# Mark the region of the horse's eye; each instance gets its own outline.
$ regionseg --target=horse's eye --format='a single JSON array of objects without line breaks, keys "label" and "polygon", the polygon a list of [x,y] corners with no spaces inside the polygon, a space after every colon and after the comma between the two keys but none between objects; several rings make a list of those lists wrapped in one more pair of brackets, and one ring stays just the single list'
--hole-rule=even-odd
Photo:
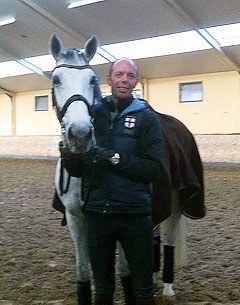
[{"label": "horse's eye", "polygon": [[57,86],[58,85],[60,84],[60,80],[59,76],[55,75],[53,78],[53,85]]},{"label": "horse's eye", "polygon": [[90,84],[93,85],[95,85],[96,81],[96,77],[94,76],[93,75],[90,81]]}]

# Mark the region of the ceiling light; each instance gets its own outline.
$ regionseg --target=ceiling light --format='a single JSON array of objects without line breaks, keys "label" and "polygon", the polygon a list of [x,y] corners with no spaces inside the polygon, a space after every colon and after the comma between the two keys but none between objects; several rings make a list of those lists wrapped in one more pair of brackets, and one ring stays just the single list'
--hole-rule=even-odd
[{"label": "ceiling light", "polygon": [[19,75],[24,75],[28,74],[33,73],[32,71],[26,68],[20,64],[15,61],[6,61],[8,62],[4,62],[0,63],[0,78],[11,77]]},{"label": "ceiling light", "polygon": [[68,6],[68,9],[74,8],[90,4],[105,1],[103,0],[81,0],[79,1],[70,3]]},{"label": "ceiling light", "polygon": [[1,20],[0,21],[0,26],[6,25],[9,24],[13,23],[17,20],[14,18],[9,18]]}]

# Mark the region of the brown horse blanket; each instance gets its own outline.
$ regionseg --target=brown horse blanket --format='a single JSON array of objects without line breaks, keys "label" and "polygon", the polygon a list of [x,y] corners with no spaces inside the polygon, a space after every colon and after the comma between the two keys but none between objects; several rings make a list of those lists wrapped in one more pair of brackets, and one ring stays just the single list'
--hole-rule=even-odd
[{"label": "brown horse blanket", "polygon": [[[203,167],[197,146],[193,136],[183,123],[171,116],[159,113],[159,117],[161,122],[165,143],[165,158],[161,178],[157,181],[153,183],[152,190],[152,197],[153,217],[154,227],[171,215],[171,190],[178,190],[181,210],[184,215],[193,219],[199,219],[204,217],[206,213],[204,202],[204,190]],[[62,225],[66,225],[65,209],[56,192],[55,193],[52,206],[57,210],[63,213]]]},{"label": "brown horse blanket", "polygon": [[163,174],[159,181],[153,182],[153,198],[152,202],[153,206],[153,215],[154,225],[158,224],[171,215],[171,190],[178,190],[181,212],[186,216],[193,219],[199,219],[204,217],[206,213],[204,202],[204,188],[203,167],[197,146],[194,137],[184,124],[177,119],[169,115],[159,113],[161,123],[165,142],[165,158]]}]

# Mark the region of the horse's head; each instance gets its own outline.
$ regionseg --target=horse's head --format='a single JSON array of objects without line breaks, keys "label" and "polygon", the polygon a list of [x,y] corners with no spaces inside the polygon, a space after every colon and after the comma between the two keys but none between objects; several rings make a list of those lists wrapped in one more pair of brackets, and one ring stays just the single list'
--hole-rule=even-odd
[{"label": "horse's head", "polygon": [[97,103],[100,98],[100,92],[97,75],[89,64],[89,62],[96,53],[98,45],[98,41],[95,36],[91,36],[86,42],[84,46],[84,50],[72,48],[64,48],[60,39],[55,34],[51,37],[50,44],[50,51],[56,62],[56,66],[52,73],[52,92],[53,104],[55,108],[58,119],[61,123],[64,143],[72,153],[83,153],[87,151],[91,145],[93,136],[92,132],[93,128],[92,123],[92,112],[93,106]]}]

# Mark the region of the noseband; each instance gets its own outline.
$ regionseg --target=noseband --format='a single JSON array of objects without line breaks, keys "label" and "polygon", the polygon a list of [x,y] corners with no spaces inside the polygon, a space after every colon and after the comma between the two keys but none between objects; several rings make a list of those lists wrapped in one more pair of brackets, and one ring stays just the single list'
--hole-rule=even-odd
[{"label": "noseband", "polygon": [[[100,96],[100,92],[97,81],[94,86],[94,90],[93,99],[92,105],[90,105],[86,98],[83,96],[79,94],[72,95],[64,104],[62,108],[60,108],[57,102],[55,95],[54,89],[52,86],[52,101],[53,107],[57,108],[56,109],[57,117],[61,124],[62,124],[62,120],[68,108],[72,103],[76,101],[80,101],[84,102],[87,107],[89,113],[92,118],[93,118],[93,109],[97,100],[99,100]],[[82,70],[85,69],[90,69],[94,71],[94,73],[95,73],[94,69],[89,65],[77,66],[75,66],[67,64],[63,64],[56,66],[52,72],[52,73],[57,69],[63,67],[74,69]],[[97,75],[96,78],[97,80]]]}]

